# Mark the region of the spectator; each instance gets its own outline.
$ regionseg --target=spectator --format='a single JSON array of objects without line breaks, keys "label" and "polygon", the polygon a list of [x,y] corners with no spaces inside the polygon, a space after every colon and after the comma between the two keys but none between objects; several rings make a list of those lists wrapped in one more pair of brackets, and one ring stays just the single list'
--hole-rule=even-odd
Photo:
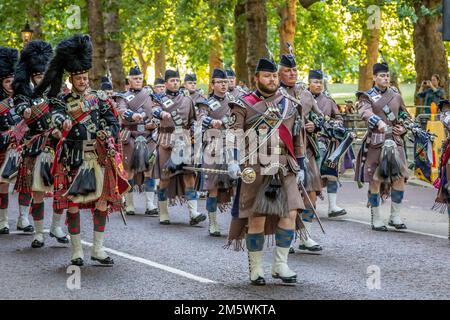
[{"label": "spectator", "polygon": [[241,80],[239,81],[239,85],[244,91],[248,92],[249,90],[249,89],[246,84],[245,81]]},{"label": "spectator", "polygon": [[351,114],[356,113],[356,111],[352,100],[346,100],[345,103],[345,111],[343,111],[347,114]]},{"label": "spectator", "polygon": [[430,107],[433,101],[437,106],[440,100],[444,98],[444,91],[440,83],[440,78],[438,74],[432,75],[431,80],[424,80],[421,85],[417,96],[424,99],[423,104],[425,107],[423,113],[427,114],[431,114]]}]

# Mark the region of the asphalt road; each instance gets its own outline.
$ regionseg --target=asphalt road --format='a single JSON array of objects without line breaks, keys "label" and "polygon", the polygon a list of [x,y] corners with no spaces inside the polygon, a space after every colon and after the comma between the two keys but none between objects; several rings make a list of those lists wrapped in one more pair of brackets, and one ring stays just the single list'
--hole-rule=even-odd
[{"label": "asphalt road", "polygon": [[[450,299],[450,244],[447,238],[448,226],[448,216],[430,211],[436,190],[417,186],[407,186],[403,215],[409,228],[409,232],[391,231],[384,233],[371,231],[368,225],[369,215],[366,206],[366,189],[360,191],[352,182],[344,182],[337,202],[349,211],[348,215],[340,219],[330,220],[326,217],[326,201],[320,201],[318,208],[327,234],[321,234],[318,224],[313,225],[314,238],[323,245],[324,249],[320,255],[306,254],[298,252],[289,256],[290,267],[298,273],[298,284],[294,286],[282,286],[279,280],[270,278],[271,248],[265,248],[265,270],[268,283],[265,287],[249,286],[247,253],[223,249],[230,217],[227,213],[219,216],[223,237],[213,238],[208,235],[207,220],[194,227],[189,226],[187,208],[170,207],[172,226],[160,226],[157,218],[140,214],[128,218],[128,226],[124,225],[118,214],[112,215],[106,229],[105,245],[116,262],[113,267],[99,266],[89,260],[93,226],[89,211],[82,214],[82,238],[84,242],[85,266],[81,267],[79,289],[68,289],[67,282],[74,284],[67,271],[70,264],[70,249],[68,245],[61,245],[47,235],[45,246],[40,249],[31,249],[32,236],[20,233],[0,236],[0,286],[7,289],[0,291],[0,299],[219,299],[294,299]],[[16,205],[10,211],[10,225],[13,232],[18,211]],[[144,197],[138,194],[135,201],[138,212],[144,212]],[[205,212],[205,202],[200,200],[199,209]],[[16,204],[17,195],[13,194],[9,203]],[[388,219],[388,203],[382,209]],[[50,213],[46,217],[47,228],[50,223]],[[46,208],[51,208],[51,203],[47,201]]]}]

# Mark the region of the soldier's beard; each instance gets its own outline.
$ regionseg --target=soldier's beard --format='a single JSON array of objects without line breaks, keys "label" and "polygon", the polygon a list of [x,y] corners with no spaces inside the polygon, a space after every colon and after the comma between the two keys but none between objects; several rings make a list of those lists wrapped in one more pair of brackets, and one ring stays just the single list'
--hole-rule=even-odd
[{"label": "soldier's beard", "polygon": [[276,85],[275,84],[271,87],[269,87],[261,83],[257,83],[257,87],[260,92],[264,94],[271,95],[272,95],[277,92],[278,89]]}]

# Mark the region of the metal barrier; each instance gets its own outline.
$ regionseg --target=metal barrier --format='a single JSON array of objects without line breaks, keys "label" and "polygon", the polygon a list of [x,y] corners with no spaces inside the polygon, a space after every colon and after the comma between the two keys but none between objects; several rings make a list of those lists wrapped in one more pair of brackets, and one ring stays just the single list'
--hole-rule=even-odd
[{"label": "metal barrier", "polygon": [[[366,122],[362,120],[358,113],[347,113],[343,112],[342,115],[344,119],[344,124],[346,128],[347,128],[356,134],[356,138],[353,147],[356,155],[358,153],[361,145],[362,140],[368,128]],[[431,108],[428,106],[424,106],[421,105],[417,106],[406,106],[406,108],[416,123],[420,125],[423,130],[427,130],[427,125],[430,120],[436,121],[440,121],[440,114],[432,115],[424,112],[426,108]],[[405,142],[406,154],[408,165],[411,165],[414,161],[414,144],[406,137]],[[435,149],[437,160],[440,156],[440,144],[438,143]],[[339,106],[342,111],[344,111],[346,107]]]},{"label": "metal barrier", "polygon": [[[356,154],[358,152],[361,145],[362,140],[364,136],[367,131],[367,126],[366,121],[362,120],[359,114],[343,114],[344,126],[356,134],[356,138],[354,144],[354,150]],[[408,162],[412,162],[414,158],[414,145],[408,140],[410,139],[405,139],[406,145],[406,153]],[[418,117],[414,120],[417,122],[422,120],[420,119],[425,119],[425,128],[426,126],[426,122],[430,119],[429,115],[419,115],[423,117]],[[428,119],[425,117],[428,116]]]}]

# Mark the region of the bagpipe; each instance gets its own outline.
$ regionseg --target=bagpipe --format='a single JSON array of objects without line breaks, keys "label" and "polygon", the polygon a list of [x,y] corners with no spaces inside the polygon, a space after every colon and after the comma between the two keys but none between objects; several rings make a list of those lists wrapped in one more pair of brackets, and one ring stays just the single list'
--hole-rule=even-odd
[{"label": "bagpipe", "polygon": [[357,135],[346,128],[345,128],[341,122],[330,118],[329,116],[325,116],[321,117],[311,112],[310,119],[312,120],[321,136],[326,138],[328,142],[325,153],[321,158],[320,165],[320,171],[322,176],[331,176],[338,177],[339,173],[338,166],[340,161],[343,156],[352,163],[355,158],[352,146],[353,142]]},{"label": "bagpipe", "polygon": [[431,170],[433,163],[433,142],[436,136],[436,135],[421,128],[420,125],[413,121],[407,111],[400,111],[398,117],[398,123],[407,130],[411,134],[408,138],[414,145],[414,159],[413,166],[416,174],[420,179],[429,183],[432,183]]},{"label": "bagpipe", "polygon": [[1,149],[6,148],[6,154],[5,159],[3,163],[0,168],[0,182],[5,183],[12,183],[16,177],[18,173],[20,163],[22,156],[23,145],[21,144],[28,128],[25,122],[21,121],[15,126],[6,132],[0,135],[0,143]]}]

